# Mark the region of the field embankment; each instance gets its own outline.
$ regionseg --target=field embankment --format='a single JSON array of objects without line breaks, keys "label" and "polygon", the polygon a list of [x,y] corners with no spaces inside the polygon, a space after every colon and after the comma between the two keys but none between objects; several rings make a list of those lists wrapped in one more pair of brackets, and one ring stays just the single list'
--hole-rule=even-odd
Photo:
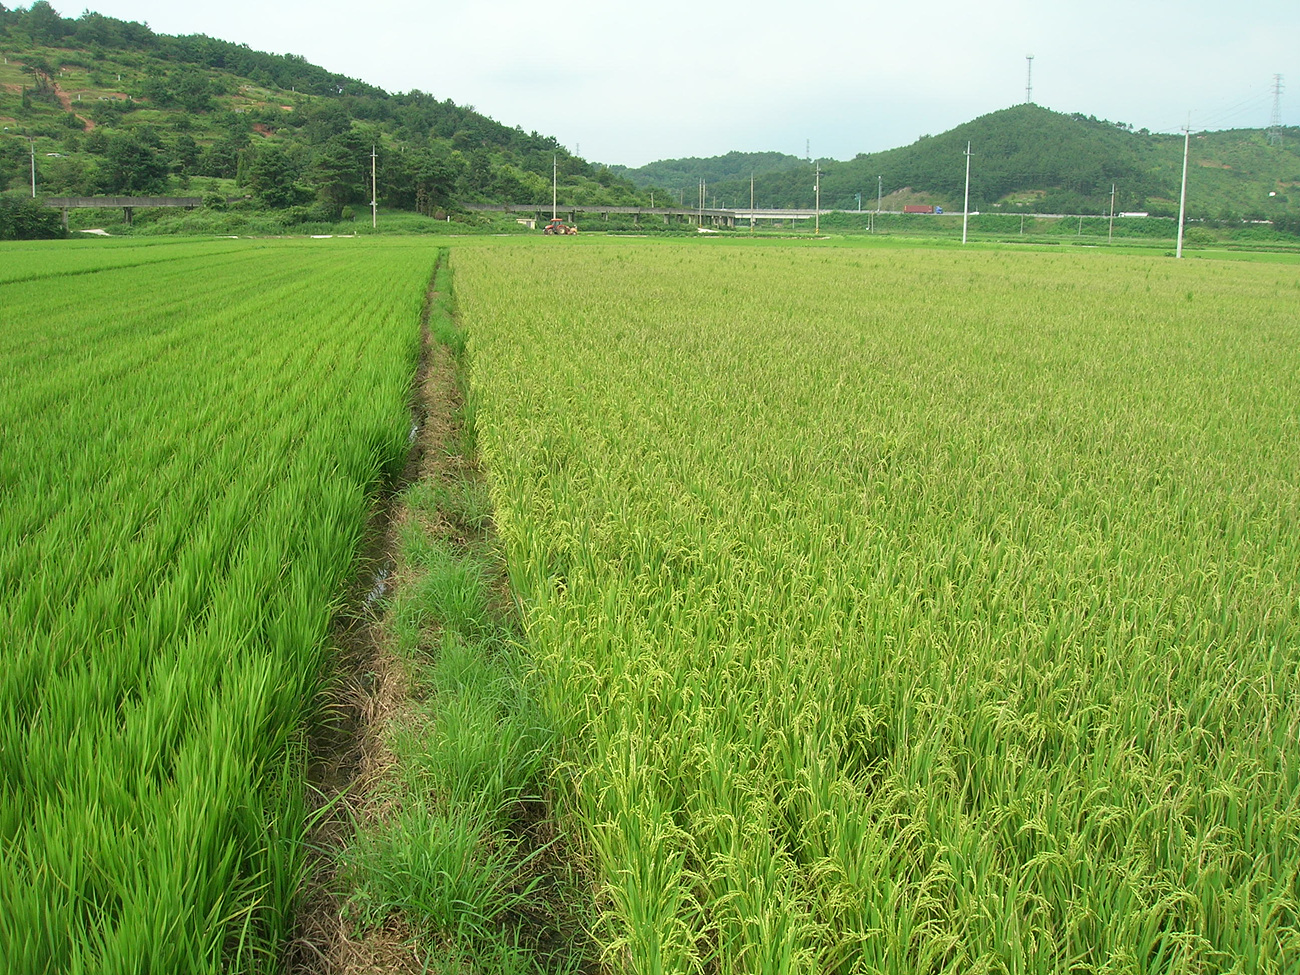
[{"label": "field embankment", "polygon": [[453,316],[452,277],[444,251],[430,289],[414,407],[411,451],[399,490],[389,500],[376,544],[379,578],[346,614],[350,634],[335,685],[335,711],[352,715],[334,749],[348,774],[323,781],[321,812],[310,841],[313,861],[289,955],[290,973],[441,972],[481,975],[595,971],[587,935],[589,902],[561,828],[550,816],[556,735],[540,711],[493,527],[490,498],[478,459],[474,398],[468,387],[467,336]]},{"label": "field embankment", "polygon": [[471,338],[481,448],[512,581],[569,771],[563,787],[595,870],[606,958],[614,969],[641,972],[1293,971],[1300,962],[1300,439],[1297,435],[1300,277],[1293,267],[1037,253],[605,245],[479,247],[457,251],[458,302]]}]

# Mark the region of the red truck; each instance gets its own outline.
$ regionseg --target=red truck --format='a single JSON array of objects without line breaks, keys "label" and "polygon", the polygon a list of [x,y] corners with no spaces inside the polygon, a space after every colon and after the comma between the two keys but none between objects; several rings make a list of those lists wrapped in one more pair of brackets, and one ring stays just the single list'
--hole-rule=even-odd
[{"label": "red truck", "polygon": [[924,205],[911,204],[903,206],[903,214],[932,214],[936,212],[936,207],[932,205]]}]

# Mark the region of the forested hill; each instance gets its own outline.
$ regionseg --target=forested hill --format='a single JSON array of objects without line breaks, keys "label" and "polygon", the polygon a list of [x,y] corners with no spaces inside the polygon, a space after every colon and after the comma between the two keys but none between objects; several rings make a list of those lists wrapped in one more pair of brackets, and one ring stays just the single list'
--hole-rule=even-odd
[{"label": "forested hill", "polygon": [[638,203],[643,199],[631,183],[568,153],[554,137],[505,126],[471,109],[417,90],[395,94],[319,67],[298,56],[270,54],[202,35],[176,37],[157,34],[144,25],[89,13],[67,19],[42,0],[25,9],[0,9],[0,189],[20,190],[29,184],[29,149],[36,148],[38,192],[47,195],[160,194],[250,197],[248,206],[272,209],[292,220],[327,220],[370,202],[370,147],[377,146],[379,197],[385,207],[432,213],[466,202],[532,203],[551,199],[552,157],[558,158],[562,192],[570,203]]},{"label": "forested hill", "polygon": [[[210,37],[157,35],[145,25],[88,12],[67,19],[42,0],[25,9],[0,9],[0,191],[30,193],[30,160],[34,149],[38,193],[45,195],[187,195],[252,213],[268,213],[285,226],[334,220],[368,207],[371,146],[377,153],[378,197],[382,207],[438,215],[470,203],[544,203],[551,198],[552,159],[558,160],[561,203],[643,205],[679,200],[693,206],[699,179],[708,181],[709,204],[748,207],[752,173],[759,207],[812,207],[814,167],[807,161],[774,152],[662,161],[635,170],[594,165],[567,152],[554,137],[503,125],[471,109],[419,90],[395,94],[289,55],[269,54]],[[887,210],[912,201],[961,208],[967,141],[972,145],[971,208],[978,210],[1102,213],[1109,208],[1112,183],[1118,210],[1176,213],[1183,140],[1085,116],[1021,105],[992,113],[911,145],[844,161],[822,160],[821,205],[828,209],[872,209],[879,186]],[[1276,146],[1261,129],[1193,134],[1189,206],[1193,217],[1300,220],[1300,129],[1290,127]]]},{"label": "forested hill", "polygon": [[[822,161],[821,197],[822,207],[850,209],[874,207],[878,188],[886,195],[886,208],[906,202],[926,202],[960,210],[963,199],[967,142],[971,144],[971,209],[1063,213],[1105,213],[1109,208],[1112,183],[1116,190],[1116,209],[1175,214],[1182,169],[1183,136],[1156,134],[1078,114],[1061,114],[1029,103],[984,115],[940,135],[923,137],[912,145],[842,161]],[[1279,213],[1300,213],[1300,128],[1285,129],[1280,145],[1272,145],[1262,129],[1193,133],[1188,194],[1192,215],[1213,218],[1270,219]],[[759,206],[814,206],[813,166],[806,162],[793,168],[756,176],[756,196]],[[711,184],[709,194],[730,205],[748,206],[750,188],[748,172],[735,179]]]},{"label": "forested hill", "polygon": [[800,170],[806,163],[797,157],[777,152],[732,152],[720,156],[705,158],[696,157],[657,161],[638,168],[614,165],[609,167],[615,175],[628,178],[637,187],[659,187],[684,192],[687,199],[696,191],[701,179],[711,185],[725,181],[748,180],[754,175]]}]

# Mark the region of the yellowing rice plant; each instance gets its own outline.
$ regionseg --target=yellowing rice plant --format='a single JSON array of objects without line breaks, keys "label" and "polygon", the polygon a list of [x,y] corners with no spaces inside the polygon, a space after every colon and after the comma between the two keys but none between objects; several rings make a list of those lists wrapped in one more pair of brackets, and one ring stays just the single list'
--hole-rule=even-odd
[{"label": "yellowing rice plant", "polygon": [[52,250],[4,248],[0,288],[0,843],[0,968],[7,972],[201,972],[275,970],[302,864],[303,719],[318,688],[326,630],[378,486],[404,462],[410,428],[408,396],[418,348],[420,309],[435,255],[426,247],[311,241]]},{"label": "yellowing rice plant", "polygon": [[579,247],[494,246],[455,251],[457,298],[469,335],[477,424],[502,540],[550,714],[567,740],[562,790],[591,860],[608,967],[627,972],[1279,972],[1300,970],[1300,275],[1297,268],[1061,254],[584,243]]}]

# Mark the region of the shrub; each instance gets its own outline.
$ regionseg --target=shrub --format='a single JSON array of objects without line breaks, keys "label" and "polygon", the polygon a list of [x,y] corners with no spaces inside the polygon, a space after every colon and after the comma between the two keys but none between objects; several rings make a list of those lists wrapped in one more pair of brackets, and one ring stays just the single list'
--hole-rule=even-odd
[{"label": "shrub", "polygon": [[0,195],[0,240],[56,239],[67,236],[58,211],[44,206],[34,199],[4,195]]}]

